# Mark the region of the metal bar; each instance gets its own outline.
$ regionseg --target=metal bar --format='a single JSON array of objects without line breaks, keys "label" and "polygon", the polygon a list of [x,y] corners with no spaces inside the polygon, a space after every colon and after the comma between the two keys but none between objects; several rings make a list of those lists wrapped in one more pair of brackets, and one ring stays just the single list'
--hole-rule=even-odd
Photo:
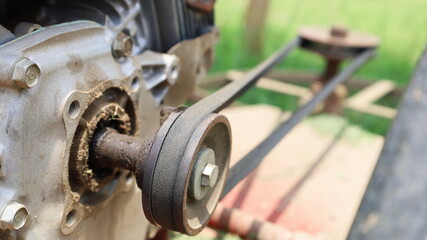
[{"label": "metal bar", "polygon": [[257,167],[263,159],[281,140],[289,132],[307,115],[321,102],[326,99],[335,88],[339,84],[346,80],[368,60],[375,55],[377,49],[368,49],[359,55],[346,69],[342,71],[336,76],[317,94],[307,103],[296,111],[290,118],[282,123],[274,130],[272,134],[265,139],[255,148],[245,156],[230,169],[228,178],[221,197],[223,197],[231,191],[234,187]]}]

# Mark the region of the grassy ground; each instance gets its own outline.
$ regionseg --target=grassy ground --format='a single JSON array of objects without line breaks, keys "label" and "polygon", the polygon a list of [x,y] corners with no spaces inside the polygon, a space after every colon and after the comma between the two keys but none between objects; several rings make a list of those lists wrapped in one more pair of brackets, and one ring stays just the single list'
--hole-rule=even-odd
[{"label": "grassy ground", "polygon": [[[391,79],[401,86],[406,86],[417,60],[427,43],[427,33],[426,29],[427,17],[427,0],[359,0],[355,1],[341,0],[270,0],[269,12],[264,32],[260,33],[263,37],[264,42],[262,51],[258,54],[252,54],[247,51],[244,31],[245,21],[245,13],[248,0],[235,0],[231,1],[219,0],[216,7],[216,22],[221,30],[221,40],[216,50],[217,59],[213,67],[213,72],[236,68],[250,68],[280,47],[284,43],[292,39],[297,33],[300,27],[306,25],[320,25],[329,26],[333,24],[343,24],[353,29],[374,34],[381,38],[381,44],[378,57],[362,68],[356,75],[371,79]],[[319,72],[323,66],[322,59],[315,55],[298,49],[278,67],[286,69]],[[240,100],[249,104],[260,102],[272,104],[280,107],[285,110],[293,110],[296,106],[296,100],[290,97],[283,96],[260,90],[253,90]],[[384,135],[391,121],[372,116],[364,115],[350,111],[345,114],[347,119],[352,123],[359,123],[364,128],[372,132]]]}]

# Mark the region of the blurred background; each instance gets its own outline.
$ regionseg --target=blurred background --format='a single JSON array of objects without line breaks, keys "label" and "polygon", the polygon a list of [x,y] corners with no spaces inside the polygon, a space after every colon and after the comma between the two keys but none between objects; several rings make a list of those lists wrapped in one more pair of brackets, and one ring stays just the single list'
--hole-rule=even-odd
[{"label": "blurred background", "polygon": [[[427,4],[425,0],[359,0],[355,1],[339,0],[265,0],[265,14],[262,8],[255,11],[249,9],[250,0],[218,0],[216,4],[215,21],[221,32],[221,39],[216,48],[216,57],[211,73],[234,69],[248,69],[254,66],[298,34],[298,29],[303,26],[322,26],[343,25],[353,30],[369,33],[378,36],[381,40],[378,56],[360,69],[355,76],[367,81],[375,81],[381,79],[388,79],[395,82],[399,88],[404,88],[408,82],[416,63],[427,43],[427,32],[425,26],[427,22]],[[321,73],[324,66],[322,57],[303,50],[296,50],[278,67],[290,72]],[[248,104],[259,103],[271,104],[286,110],[295,110],[299,101],[293,97],[258,89],[254,89],[241,98],[241,102]],[[370,132],[385,135],[391,122],[391,120],[347,110],[344,115],[350,123],[356,123]],[[259,24],[263,26],[262,31],[258,33],[260,37],[259,47],[249,46],[247,28],[255,24],[249,20],[265,21]],[[393,107],[397,107],[399,97],[387,96],[378,103]],[[350,89],[350,95],[357,92]]]}]

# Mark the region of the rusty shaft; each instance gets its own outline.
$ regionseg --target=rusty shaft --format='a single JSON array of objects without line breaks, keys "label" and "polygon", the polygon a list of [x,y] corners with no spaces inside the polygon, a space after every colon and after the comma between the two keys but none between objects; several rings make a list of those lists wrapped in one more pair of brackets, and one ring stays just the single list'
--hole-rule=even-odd
[{"label": "rusty shaft", "polygon": [[109,167],[126,169],[135,172],[138,166],[144,165],[143,163],[148,157],[148,156],[152,141],[119,133],[117,130],[107,127],[95,135],[91,145],[91,158],[92,164],[98,167]]}]

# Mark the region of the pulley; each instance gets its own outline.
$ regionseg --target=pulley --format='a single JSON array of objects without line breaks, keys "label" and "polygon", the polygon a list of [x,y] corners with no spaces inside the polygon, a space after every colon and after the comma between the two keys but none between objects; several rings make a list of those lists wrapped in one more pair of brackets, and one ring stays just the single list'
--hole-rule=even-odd
[{"label": "pulley", "polygon": [[[145,140],[123,134],[111,128],[106,128],[97,133],[91,147],[92,161],[100,167],[118,167],[127,169],[134,172],[139,186],[142,190],[142,203],[145,215],[153,224],[190,235],[194,235],[198,233],[205,227],[219,200],[226,180],[231,150],[231,129],[227,118],[219,114],[212,113],[200,120],[192,130],[187,132],[190,136],[187,142],[175,135],[177,130],[183,127],[178,120],[183,112],[182,107],[170,112],[158,131],[152,138]],[[172,142],[174,146],[166,145]],[[175,157],[182,154],[182,157]]]}]

